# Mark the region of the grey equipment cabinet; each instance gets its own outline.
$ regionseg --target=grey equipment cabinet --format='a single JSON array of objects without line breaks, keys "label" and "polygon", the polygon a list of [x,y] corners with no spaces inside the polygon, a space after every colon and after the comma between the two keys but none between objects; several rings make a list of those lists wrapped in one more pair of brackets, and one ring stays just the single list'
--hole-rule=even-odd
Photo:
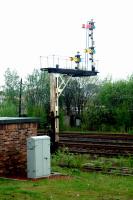
[{"label": "grey equipment cabinet", "polygon": [[50,137],[48,136],[34,136],[27,139],[27,177],[30,178],[39,178],[49,176],[51,172],[50,159]]}]

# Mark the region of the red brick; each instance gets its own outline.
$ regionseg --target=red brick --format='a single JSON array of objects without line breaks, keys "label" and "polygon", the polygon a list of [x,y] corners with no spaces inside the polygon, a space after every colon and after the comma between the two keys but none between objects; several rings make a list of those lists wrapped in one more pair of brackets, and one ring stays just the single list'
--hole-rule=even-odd
[{"label": "red brick", "polygon": [[37,135],[37,124],[35,123],[25,123],[23,124],[12,124],[0,125],[0,175],[19,175],[24,174],[26,175],[26,168],[27,153],[26,144],[27,138],[33,136]]}]

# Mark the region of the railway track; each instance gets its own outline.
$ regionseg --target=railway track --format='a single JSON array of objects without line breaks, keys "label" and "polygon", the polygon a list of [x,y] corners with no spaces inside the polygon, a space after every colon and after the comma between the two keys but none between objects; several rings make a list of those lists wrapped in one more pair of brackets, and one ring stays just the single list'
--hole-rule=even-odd
[{"label": "railway track", "polygon": [[68,147],[69,151],[75,153],[87,153],[91,154],[108,155],[132,155],[133,157],[133,135],[123,134],[87,134],[67,133],[60,133],[60,139],[59,146],[62,147]]}]

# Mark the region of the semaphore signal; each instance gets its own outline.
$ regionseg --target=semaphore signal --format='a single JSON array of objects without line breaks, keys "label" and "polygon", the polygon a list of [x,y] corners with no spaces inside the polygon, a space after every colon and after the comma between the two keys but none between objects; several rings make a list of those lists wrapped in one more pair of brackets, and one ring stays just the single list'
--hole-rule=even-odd
[{"label": "semaphore signal", "polygon": [[[61,58],[63,57],[53,55],[51,56],[45,56],[47,57],[41,56],[40,58],[41,70],[43,71],[47,71],[50,75],[50,108],[52,119],[52,124],[51,122],[52,130],[52,134],[55,134],[55,137],[51,137],[56,139],[55,140],[51,142],[58,142],[59,140],[59,98],[66,86],[72,77],[85,77],[96,76],[98,73],[95,68],[94,54],[96,53],[95,48],[95,44],[93,38],[93,32],[95,28],[95,23],[92,18],[92,20],[87,22],[86,24],[82,24],[82,28],[86,30],[86,43],[84,51],[84,59],[82,59],[82,56],[78,50],[75,56],[67,57]],[[67,81],[66,79],[67,76]],[[54,118],[54,123],[53,121]]]}]

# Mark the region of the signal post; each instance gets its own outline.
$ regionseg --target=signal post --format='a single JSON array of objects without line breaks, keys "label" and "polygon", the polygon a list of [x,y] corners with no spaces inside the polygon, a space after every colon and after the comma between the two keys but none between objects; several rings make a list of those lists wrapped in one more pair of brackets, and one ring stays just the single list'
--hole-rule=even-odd
[{"label": "signal post", "polygon": [[[80,54],[80,52],[76,52],[78,53],[73,57],[63,58],[62,60],[62,57],[53,55],[54,56],[49,56],[45,57],[46,59],[45,67],[40,68],[43,71],[47,71],[50,75],[50,112],[52,113],[54,122],[53,125],[53,131],[55,135],[55,142],[59,142],[59,98],[68,83],[72,77],[85,77],[96,76],[98,72],[98,71],[95,70],[95,64],[94,59],[95,49],[93,37],[93,30],[95,29],[94,22],[95,21],[91,20],[81,26],[86,30],[86,47],[84,50],[84,59]],[[43,65],[42,61],[42,57],[40,57],[41,66]]]}]

